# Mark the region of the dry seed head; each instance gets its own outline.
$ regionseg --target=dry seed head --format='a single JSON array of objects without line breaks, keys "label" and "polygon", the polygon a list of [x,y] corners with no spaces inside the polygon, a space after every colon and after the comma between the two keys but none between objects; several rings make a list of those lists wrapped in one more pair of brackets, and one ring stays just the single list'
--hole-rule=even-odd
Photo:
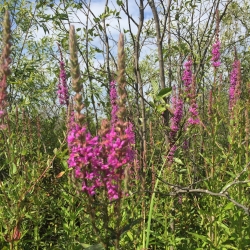
[{"label": "dry seed head", "polygon": [[122,120],[125,118],[126,114],[126,110],[125,106],[126,100],[126,93],[125,88],[126,84],[125,73],[125,61],[124,42],[124,35],[121,33],[119,37],[118,46],[118,77],[117,81],[118,85],[118,93],[120,97],[120,99],[118,103],[119,107],[118,114],[117,113],[118,118]]},{"label": "dry seed head", "polygon": [[77,42],[75,33],[75,29],[73,25],[70,26],[69,37],[69,46],[70,56],[71,68],[72,84],[73,90],[78,93],[79,92],[82,90],[82,85],[80,82],[80,70],[78,61],[77,50]]},{"label": "dry seed head", "polygon": [[82,124],[84,119],[84,115],[80,113],[84,106],[82,102],[82,96],[81,92],[83,88],[83,84],[81,83],[80,74],[80,70],[77,53],[77,41],[75,31],[75,29],[73,25],[70,26],[69,37],[69,49],[70,53],[71,71],[72,83],[72,87],[76,94],[74,98],[75,103],[74,108],[76,112],[75,117],[76,122],[80,124]]},{"label": "dry seed head", "polygon": [[2,66],[1,69],[1,75],[5,74],[6,76],[10,74],[9,65],[11,62],[10,56],[11,50],[11,41],[10,43],[11,37],[11,28],[9,12],[7,10],[5,13],[3,24],[3,49],[1,59]]},{"label": "dry seed head", "polygon": [[218,8],[216,11],[216,36],[218,39],[219,35],[219,30],[220,16]]},{"label": "dry seed head", "polygon": [[3,119],[6,115],[6,108],[8,104],[7,101],[7,77],[10,73],[9,65],[11,62],[10,56],[11,48],[11,41],[10,43],[11,37],[11,28],[9,12],[7,10],[5,13],[3,24],[3,50],[1,55],[0,66],[0,118],[2,119],[2,123],[1,128],[3,128],[4,124],[3,125],[4,121]]}]

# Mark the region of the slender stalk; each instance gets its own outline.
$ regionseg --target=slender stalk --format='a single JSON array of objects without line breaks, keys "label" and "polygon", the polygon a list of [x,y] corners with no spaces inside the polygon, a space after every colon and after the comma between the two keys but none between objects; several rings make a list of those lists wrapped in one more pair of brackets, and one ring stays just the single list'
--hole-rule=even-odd
[{"label": "slender stalk", "polygon": [[148,249],[149,245],[150,233],[151,223],[153,212],[154,205],[155,199],[155,194],[157,190],[160,178],[163,170],[165,166],[166,158],[165,158],[158,175],[159,179],[158,177],[157,180],[156,180],[153,193],[151,197],[149,213],[148,218],[147,228],[146,235],[146,241],[145,248]]}]

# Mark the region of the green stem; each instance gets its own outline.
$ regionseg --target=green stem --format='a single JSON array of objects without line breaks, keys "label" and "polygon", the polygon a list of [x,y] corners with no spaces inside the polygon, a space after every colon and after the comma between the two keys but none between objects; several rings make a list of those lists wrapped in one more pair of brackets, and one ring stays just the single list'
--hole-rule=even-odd
[{"label": "green stem", "polygon": [[[158,177],[155,183],[154,190],[154,191],[152,195],[150,205],[149,216],[147,226],[146,240],[146,244],[145,248],[148,249],[149,244],[150,232],[151,222],[153,210],[155,195],[156,190],[159,182],[159,178]],[[165,165],[166,160],[165,158],[159,173],[158,176],[161,177],[162,172],[163,168]]]}]

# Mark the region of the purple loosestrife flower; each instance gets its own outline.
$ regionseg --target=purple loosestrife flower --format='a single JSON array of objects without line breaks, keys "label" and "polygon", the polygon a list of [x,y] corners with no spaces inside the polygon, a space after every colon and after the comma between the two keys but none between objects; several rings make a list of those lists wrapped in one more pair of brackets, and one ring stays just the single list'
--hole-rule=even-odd
[{"label": "purple loosestrife flower", "polygon": [[89,195],[94,195],[99,188],[105,189],[110,200],[121,198],[122,194],[122,187],[121,183],[125,176],[134,159],[135,153],[133,147],[135,140],[132,124],[125,121],[126,110],[125,105],[126,98],[125,85],[126,83],[124,73],[125,68],[123,35],[120,36],[118,53],[119,77],[118,76],[120,102],[118,103],[117,95],[115,86],[115,82],[111,82],[110,97],[112,106],[111,123],[103,119],[99,132],[99,136],[92,137],[84,125],[84,115],[80,112],[83,108],[82,97],[80,93],[83,87],[80,81],[80,73],[76,47],[77,40],[76,40],[74,27],[70,26],[70,57],[71,65],[72,85],[73,89],[76,93],[74,100],[74,111],[70,119],[68,138],[67,137],[70,154],[68,161],[69,167],[74,168],[76,178],[82,179],[82,190]]},{"label": "purple loosestrife flower", "polygon": [[195,80],[193,79],[192,87],[191,92],[192,90],[192,94],[190,95],[191,99],[190,97],[190,104],[191,102],[189,109],[190,116],[187,121],[187,124],[190,125],[195,125],[200,124],[199,114],[198,110],[198,106],[196,100],[196,95]]},{"label": "purple loosestrife flower", "polygon": [[186,139],[185,139],[182,146],[183,150],[185,150],[185,151],[189,149],[189,141]]},{"label": "purple loosestrife flower", "polygon": [[193,63],[191,59],[189,57],[189,59],[184,65],[184,69],[185,67],[184,72],[182,78],[182,79],[184,83],[185,88],[185,92],[187,92],[188,97],[190,97],[190,93],[192,84],[192,77],[193,79],[192,72],[192,65]]},{"label": "purple loosestrife flower", "polygon": [[217,38],[216,42],[212,45],[212,57],[211,61],[213,66],[215,69],[219,67],[221,65],[220,58],[220,46],[221,44],[218,38]]},{"label": "purple loosestrife flower", "polygon": [[119,108],[117,104],[117,100],[118,96],[116,90],[116,84],[113,80],[110,85],[111,85],[110,92],[110,98],[112,107],[111,116],[111,126],[107,130],[107,125],[105,121],[103,122],[101,131],[100,132],[101,141],[100,143],[102,148],[101,152],[102,164],[101,168],[102,170],[104,178],[102,179],[105,186],[110,200],[117,199],[121,197],[122,193],[120,189],[122,179],[124,179],[126,170],[129,169],[133,162],[135,156],[135,152],[132,145],[135,143],[135,138],[133,130],[133,125],[129,122],[124,121],[123,119],[118,117]]},{"label": "purple loosestrife flower", "polygon": [[183,100],[178,97],[174,96],[173,98],[172,96],[173,110],[173,116],[170,120],[171,125],[170,126],[171,131],[170,132],[170,139],[173,141],[179,129],[180,123],[183,116]]},{"label": "purple loosestrife flower", "polygon": [[122,121],[118,121],[107,133],[103,135],[101,144],[102,148],[101,154],[103,161],[101,168],[105,174],[103,180],[105,184],[106,188],[108,192],[108,196],[110,200],[119,198],[121,194],[119,192],[119,184],[124,177],[125,169],[130,166],[134,159],[135,154],[131,144],[135,144],[135,139],[131,123],[127,123]]},{"label": "purple loosestrife flower", "polygon": [[193,125],[199,124],[200,122],[199,118],[198,117],[198,106],[195,100],[194,100],[189,109],[190,115],[192,116],[188,119],[187,123],[188,121],[188,124]]},{"label": "purple loosestrife flower", "polygon": [[[133,131],[133,127],[131,123],[122,121],[116,117],[117,108],[114,108],[113,117],[114,118],[113,123],[109,124],[104,120],[98,137],[92,137],[85,126],[81,126],[76,123],[73,115],[71,116],[70,123],[70,131],[68,135],[68,144],[70,151],[70,156],[68,162],[69,167],[74,168],[76,178],[82,179],[82,191],[86,192],[91,196],[95,194],[98,188],[106,188],[109,200],[117,199],[121,197],[120,183],[124,177],[126,168],[130,167],[134,159],[135,153],[132,146],[135,142],[135,139]],[[111,83],[113,87],[109,90],[114,92],[110,95],[112,103],[116,103],[117,97],[116,93],[113,88],[115,88],[115,83]]]},{"label": "purple loosestrife flower", "polygon": [[110,98],[112,110],[111,113],[111,123],[114,124],[117,120],[117,116],[118,106],[116,102],[117,102],[117,96],[116,85],[115,81],[112,81],[110,84]]},{"label": "purple loosestrife flower", "polygon": [[78,178],[83,179],[82,190],[87,192],[90,196],[95,194],[95,189],[100,186],[99,176],[98,169],[101,164],[100,158],[99,157],[101,149],[98,141],[98,137],[92,137],[90,133],[87,131],[86,127],[82,126],[82,127],[75,123],[71,125],[71,129],[68,135],[68,143],[70,150],[70,155],[68,160],[68,164],[70,168],[75,168],[75,177]]},{"label": "purple loosestrife flower", "polygon": [[61,105],[69,105],[69,97],[67,83],[67,79],[66,75],[65,66],[63,59],[61,57],[60,66],[60,72],[58,88],[57,95],[58,93],[59,100]]},{"label": "purple loosestrife flower", "polygon": [[170,149],[169,153],[168,154],[167,158],[169,162],[169,163],[173,163],[173,160],[175,152],[177,148],[176,144],[175,146],[174,144]]},{"label": "purple loosestrife flower", "polygon": [[170,150],[168,156],[168,160],[171,164],[173,161],[173,157],[175,152],[177,148],[175,144],[174,146],[175,140],[175,138],[179,129],[180,129],[180,123],[183,116],[183,100],[178,96],[176,95],[172,97],[173,112],[173,116],[170,120],[170,135],[169,133],[170,141],[170,146],[171,144]]},{"label": "purple loosestrife flower", "polygon": [[240,62],[239,60],[235,60],[233,64],[233,67],[230,76],[230,80],[229,97],[229,108],[231,111],[233,107],[236,103],[238,98],[239,98],[240,92]]}]

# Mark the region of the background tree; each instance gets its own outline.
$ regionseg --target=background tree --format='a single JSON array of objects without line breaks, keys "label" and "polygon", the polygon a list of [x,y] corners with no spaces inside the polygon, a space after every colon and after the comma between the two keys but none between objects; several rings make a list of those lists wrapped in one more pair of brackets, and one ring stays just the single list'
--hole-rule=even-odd
[{"label": "background tree", "polygon": [[[33,2],[14,0],[0,2],[1,22],[7,9],[10,13],[12,44],[10,74],[7,79],[8,104],[6,121],[7,129],[0,131],[0,239],[0,249],[102,249],[105,245],[114,249],[248,249],[250,244],[249,231],[249,85],[249,2],[243,0],[183,1],[179,0],[97,1],[46,0]],[[102,118],[111,120],[110,82],[117,79],[118,66],[117,59],[118,34],[124,33],[127,120],[133,123],[136,138],[137,166],[131,173],[134,179],[133,185],[129,187],[129,195],[121,200],[119,238],[116,233],[118,216],[113,209],[119,201],[101,203],[97,196],[89,201],[79,189],[79,185],[67,163],[69,153],[66,140],[69,127],[67,119],[70,109],[60,106],[56,95],[59,81],[60,62],[63,57],[70,97],[75,94],[70,78],[69,39],[69,25],[75,25],[77,50],[79,59],[85,119],[86,126],[93,136],[99,133]],[[220,65],[215,67],[212,50],[219,41]],[[109,218],[108,223],[103,223],[103,207]],[[4,55],[4,36],[0,36],[1,46]],[[95,226],[91,221],[93,213],[97,218]],[[88,211],[88,205],[94,209],[92,215]],[[231,99],[233,93],[233,105],[229,106]],[[58,43],[61,48],[62,58],[58,49]],[[185,72],[189,72],[189,84],[187,76]],[[96,224],[99,231],[94,232]]]}]

